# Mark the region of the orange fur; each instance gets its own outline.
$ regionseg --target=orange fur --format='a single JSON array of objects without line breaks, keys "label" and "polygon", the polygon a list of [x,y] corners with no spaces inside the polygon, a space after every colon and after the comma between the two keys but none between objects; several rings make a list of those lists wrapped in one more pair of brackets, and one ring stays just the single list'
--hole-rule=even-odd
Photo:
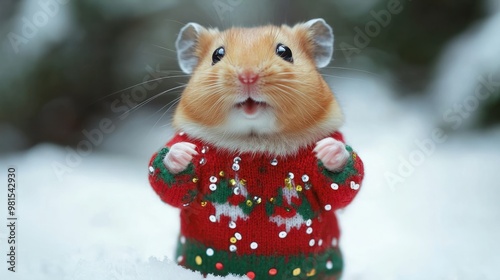
[{"label": "orange fur", "polygon": [[[316,68],[312,53],[313,47],[307,28],[299,24],[293,27],[285,26],[269,26],[250,28],[232,28],[221,32],[215,29],[203,30],[199,37],[196,53],[199,61],[189,82],[181,97],[179,105],[174,116],[174,126],[182,130],[184,123],[194,123],[207,129],[219,127],[227,121],[228,113],[234,106],[242,86],[238,79],[238,73],[244,70],[249,70],[259,74],[259,79],[255,87],[273,109],[277,122],[276,135],[283,137],[296,137],[318,129],[329,118],[338,118],[341,124],[342,114],[332,92]],[[290,63],[275,54],[277,43],[283,43],[292,50],[294,62]],[[212,66],[212,52],[220,46],[224,46],[226,53],[222,60]],[[333,131],[324,131],[325,136]],[[266,134],[267,139],[274,136]]]}]

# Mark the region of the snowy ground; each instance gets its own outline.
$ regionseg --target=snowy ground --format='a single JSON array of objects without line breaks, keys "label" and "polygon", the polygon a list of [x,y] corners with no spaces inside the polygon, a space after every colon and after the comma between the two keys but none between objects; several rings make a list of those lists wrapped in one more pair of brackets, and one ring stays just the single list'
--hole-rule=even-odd
[{"label": "snowy ground", "polygon": [[[344,211],[339,213],[343,234],[341,243],[346,259],[345,280],[366,279],[438,279],[443,280],[500,279],[500,272],[496,269],[500,259],[500,222],[498,168],[500,164],[500,129],[482,133],[449,133],[447,141],[438,145],[403,182],[391,187],[385,177],[386,172],[397,174],[402,157],[407,159],[418,149],[414,141],[429,138],[434,127],[423,112],[425,105],[412,101],[395,101],[385,84],[367,79],[355,82],[336,78],[334,87],[345,110],[348,122],[343,130],[349,143],[359,152],[365,162],[367,174],[362,190],[356,200]],[[64,147],[42,144],[27,151],[0,159],[0,182],[6,182],[5,173],[7,165],[16,165],[18,170],[18,261],[16,274],[7,272],[5,261],[0,270],[0,279],[152,279],[202,279],[201,275],[179,268],[171,262],[179,226],[177,211],[163,204],[152,191],[147,182],[147,163],[150,155],[166,141],[171,132],[166,128],[149,131],[158,118],[150,118],[151,112],[143,112],[132,115],[120,125],[118,130],[107,136],[98,150],[88,155],[60,181],[52,169],[54,161],[64,163],[67,152]],[[6,252],[6,229],[3,225],[0,229],[0,249],[4,260]],[[0,205],[6,205],[6,191],[1,191]],[[0,217],[6,217],[6,206],[1,206]]]}]

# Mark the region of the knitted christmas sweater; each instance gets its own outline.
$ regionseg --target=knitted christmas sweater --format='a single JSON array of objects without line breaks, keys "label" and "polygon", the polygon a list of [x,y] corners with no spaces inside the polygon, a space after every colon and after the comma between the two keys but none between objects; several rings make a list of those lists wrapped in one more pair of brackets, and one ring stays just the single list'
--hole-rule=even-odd
[{"label": "knitted christmas sweater", "polygon": [[[152,157],[149,169],[149,179],[153,188],[164,202],[181,209],[181,229],[177,254],[178,263],[188,268],[207,274],[223,275],[234,274],[246,275],[251,279],[338,279],[343,266],[340,252],[338,248],[339,230],[334,211],[344,207],[352,201],[359,189],[364,174],[362,161],[350,147],[346,146],[350,156],[344,169],[338,172],[332,172],[326,169],[313,153],[314,146],[303,147],[296,154],[282,157],[261,153],[235,153],[207,144],[180,132]],[[169,172],[162,161],[172,145],[179,142],[189,142],[196,145],[198,153],[185,171],[175,175]],[[331,136],[343,143],[343,136],[337,132]]]}]

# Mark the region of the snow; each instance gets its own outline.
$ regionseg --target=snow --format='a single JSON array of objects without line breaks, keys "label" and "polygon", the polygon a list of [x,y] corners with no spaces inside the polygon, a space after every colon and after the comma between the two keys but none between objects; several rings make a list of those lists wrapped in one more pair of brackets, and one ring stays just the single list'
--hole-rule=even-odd
[{"label": "snow", "polygon": [[[52,169],[53,162],[64,163],[67,153],[65,148],[47,144],[42,144],[22,154],[2,158],[1,165],[6,171],[7,165],[16,165],[18,177],[17,198],[18,206],[18,266],[15,274],[2,269],[0,273],[2,279],[165,279],[165,275],[179,275],[175,279],[203,279],[199,274],[179,268],[171,260],[179,227],[177,217],[177,211],[161,203],[148,185],[146,168],[147,162],[146,157],[133,159],[111,154],[96,152],[83,159],[82,163],[60,181]],[[7,233],[2,226],[2,251],[6,251],[5,240]],[[7,217],[6,208],[2,207],[1,217]],[[6,194],[2,191],[2,201],[6,201]],[[2,181],[6,182],[5,173],[2,173]]]},{"label": "snow", "polygon": [[[418,149],[414,140],[423,141],[429,138],[434,128],[427,115],[421,113],[426,109],[403,101],[399,103],[390,98],[390,90],[383,89],[379,83],[364,82],[342,93],[348,122],[344,130],[348,141],[356,148],[364,160],[367,172],[362,191],[354,202],[345,211],[340,218],[343,231],[341,243],[346,261],[345,279],[424,279],[497,279],[500,275],[494,268],[494,264],[500,261],[497,251],[500,247],[500,243],[494,241],[500,232],[499,216],[500,209],[496,200],[500,195],[495,171],[500,163],[500,129],[478,134],[470,132],[450,133],[444,143],[435,143],[435,148],[414,171],[410,176],[402,177],[405,181],[392,187],[385,177],[388,172],[397,174],[402,157],[407,159]],[[348,111],[355,108],[365,114],[356,116]]]}]

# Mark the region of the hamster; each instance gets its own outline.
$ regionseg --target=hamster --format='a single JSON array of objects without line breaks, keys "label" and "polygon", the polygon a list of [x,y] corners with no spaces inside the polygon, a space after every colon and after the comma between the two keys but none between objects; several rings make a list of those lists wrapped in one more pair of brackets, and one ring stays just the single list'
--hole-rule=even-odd
[{"label": "hamster", "polygon": [[230,273],[247,276],[251,279],[339,279],[342,269],[342,259],[338,244],[339,232],[337,220],[333,211],[344,207],[352,201],[360,188],[364,173],[363,163],[351,147],[345,144],[342,134],[338,130],[343,122],[343,115],[337,100],[317,69],[329,64],[333,55],[334,37],[331,27],[322,19],[314,19],[291,27],[286,25],[248,28],[233,28],[223,31],[209,29],[192,22],[182,28],[176,42],[177,53],[180,67],[185,73],[192,74],[174,114],[173,125],[178,132],[149,162],[150,183],[163,201],[181,209],[181,229],[178,248],[178,264],[205,274],[226,275]]},{"label": "hamster", "polygon": [[193,74],[183,94],[174,116],[174,127],[198,138],[231,150],[265,152],[283,155],[296,152],[298,148],[328,135],[339,128],[343,122],[342,112],[332,92],[316,68],[326,66],[330,62],[333,51],[333,36],[331,28],[321,19],[293,27],[283,26],[269,26],[246,29],[242,28],[234,28],[221,32],[192,23],[182,29],[177,41],[178,57],[182,71]]}]

